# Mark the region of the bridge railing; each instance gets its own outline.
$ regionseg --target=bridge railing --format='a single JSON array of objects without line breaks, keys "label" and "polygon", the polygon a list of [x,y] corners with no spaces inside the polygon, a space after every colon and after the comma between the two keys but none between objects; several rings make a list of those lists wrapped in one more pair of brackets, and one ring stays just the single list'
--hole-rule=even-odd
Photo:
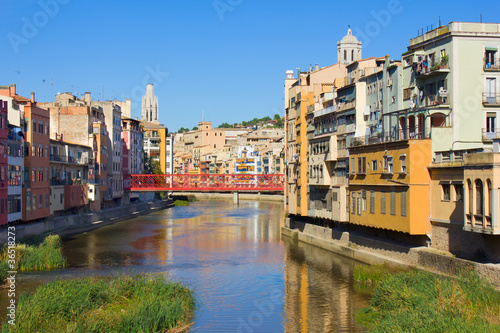
[{"label": "bridge railing", "polygon": [[183,174],[161,175],[131,175],[124,178],[124,189],[131,191],[284,191],[284,175],[280,174],[253,175],[243,174]]}]

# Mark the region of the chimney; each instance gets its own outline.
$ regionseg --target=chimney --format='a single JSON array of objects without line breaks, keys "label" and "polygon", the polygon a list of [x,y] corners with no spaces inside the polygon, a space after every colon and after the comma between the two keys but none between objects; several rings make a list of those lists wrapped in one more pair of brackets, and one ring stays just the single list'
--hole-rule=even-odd
[{"label": "chimney", "polygon": [[32,90],[31,95],[31,103],[35,103],[35,94]]},{"label": "chimney", "polygon": [[14,84],[10,84],[9,93],[9,97],[12,97],[16,95],[16,85]]},{"label": "chimney", "polygon": [[315,64],[316,68],[316,70],[319,70],[319,64]]},{"label": "chimney", "polygon": [[286,79],[293,79],[294,77],[293,71],[291,70],[287,70],[286,73]]},{"label": "chimney", "polygon": [[85,92],[84,100],[86,103],[90,103],[91,101],[91,93],[89,92]]}]

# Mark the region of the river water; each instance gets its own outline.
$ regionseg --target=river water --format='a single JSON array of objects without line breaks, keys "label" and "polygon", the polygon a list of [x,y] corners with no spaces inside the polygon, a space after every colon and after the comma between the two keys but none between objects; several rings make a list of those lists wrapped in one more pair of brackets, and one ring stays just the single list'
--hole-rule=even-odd
[{"label": "river water", "polygon": [[[294,244],[289,238],[280,239],[280,229],[284,220],[283,203],[243,201],[236,207],[231,201],[205,200],[193,203],[187,207],[175,207],[107,226],[64,240],[64,254],[67,258],[68,267],[61,271],[23,274],[18,277],[17,293],[27,290],[34,290],[38,284],[54,280],[88,276],[139,273],[163,273],[170,279],[183,282],[195,291],[198,301],[192,332],[364,332],[363,328],[355,323],[354,316],[359,309],[368,305],[368,297],[354,291],[352,273],[354,267],[359,263],[306,244]],[[7,298],[6,290],[1,290],[0,314],[4,319]]]}]

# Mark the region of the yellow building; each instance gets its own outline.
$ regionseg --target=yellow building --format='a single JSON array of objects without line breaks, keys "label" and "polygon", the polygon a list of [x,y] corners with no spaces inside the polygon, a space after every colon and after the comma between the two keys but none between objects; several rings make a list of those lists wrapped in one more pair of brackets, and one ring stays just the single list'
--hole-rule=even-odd
[{"label": "yellow building", "polygon": [[349,169],[350,223],[364,226],[384,229],[407,233],[411,235],[425,235],[430,233],[429,209],[430,176],[427,168],[431,162],[431,139],[421,140],[404,140],[363,145],[358,141],[352,140],[349,145],[350,160]]}]

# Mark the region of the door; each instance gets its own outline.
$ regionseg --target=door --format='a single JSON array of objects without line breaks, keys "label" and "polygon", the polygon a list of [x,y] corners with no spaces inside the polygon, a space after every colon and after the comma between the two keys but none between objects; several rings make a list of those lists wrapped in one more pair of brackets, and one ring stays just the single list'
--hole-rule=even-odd
[{"label": "door", "polygon": [[486,103],[491,104],[496,104],[496,79],[494,78],[487,78],[486,81],[486,89],[485,93],[486,97]]}]

